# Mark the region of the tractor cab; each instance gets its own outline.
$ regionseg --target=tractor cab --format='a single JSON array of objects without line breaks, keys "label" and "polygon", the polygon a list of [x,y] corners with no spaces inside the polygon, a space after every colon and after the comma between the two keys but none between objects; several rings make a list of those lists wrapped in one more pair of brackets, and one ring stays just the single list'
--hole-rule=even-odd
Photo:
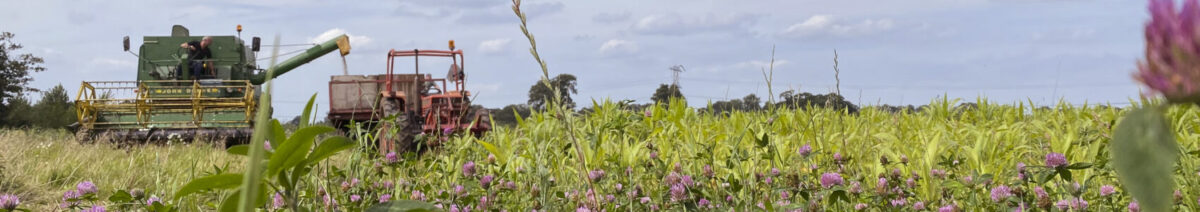
[{"label": "tractor cab", "polygon": [[[393,49],[387,52],[387,68],[385,74],[373,75],[337,75],[330,78],[330,111],[326,119],[347,131],[349,123],[362,123],[379,124],[380,128],[379,143],[380,151],[405,150],[415,146],[415,136],[419,134],[435,135],[439,137],[458,132],[469,132],[479,135],[491,129],[485,110],[476,111],[471,109],[470,92],[466,90],[463,51],[454,49],[454,43],[451,39],[449,50],[424,50],[420,49],[404,50]],[[449,69],[444,77],[438,78],[429,73],[423,73],[420,69],[421,59],[430,57],[450,59]],[[396,61],[411,58],[414,64],[412,72],[397,71]]]}]

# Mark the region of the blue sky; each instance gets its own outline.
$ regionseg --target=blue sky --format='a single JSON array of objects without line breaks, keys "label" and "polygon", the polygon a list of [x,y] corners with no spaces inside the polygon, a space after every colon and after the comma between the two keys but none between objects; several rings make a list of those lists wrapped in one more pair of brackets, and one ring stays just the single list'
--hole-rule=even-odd
[{"label": "blue sky", "polygon": [[[639,1],[634,0],[586,1],[525,0],[530,25],[552,74],[567,73],[579,76],[577,102],[589,99],[632,99],[645,103],[659,83],[671,83],[670,65],[686,66],[679,83],[692,106],[753,93],[765,98],[768,93],[761,71],[770,60],[772,45],[775,49],[774,93],[790,89],[824,93],[834,90],[833,51],[838,51],[842,94],[852,101],[867,104],[924,104],[943,95],[972,101],[981,96],[1002,103],[1028,101],[1047,106],[1061,99],[1074,104],[1105,102],[1124,104],[1139,94],[1139,86],[1130,78],[1143,47],[1142,28],[1147,18],[1146,1],[1132,0],[839,0],[704,1],[690,0]],[[350,74],[383,74],[388,49],[445,49],[447,40],[454,39],[467,55],[468,88],[478,94],[475,102],[490,107],[526,102],[528,89],[541,75],[527,50],[528,45],[506,0],[328,1],[64,1],[10,1],[0,14],[0,31],[14,32],[26,52],[45,58],[47,71],[35,74],[33,86],[45,89],[61,83],[73,94],[83,80],[135,80],[135,57],[121,51],[121,37],[130,36],[136,45],[142,36],[168,35],[172,24],[186,25],[193,34],[233,35],[236,24],[244,25],[243,37],[260,36],[269,44],[277,33],[284,44],[304,44],[340,33],[350,33],[354,50],[347,58]],[[329,54],[276,80],[276,117],[287,118],[297,115],[307,97],[317,92],[320,114],[324,114],[328,76],[341,74],[341,59]],[[446,63],[422,60],[423,70],[442,75]]]}]

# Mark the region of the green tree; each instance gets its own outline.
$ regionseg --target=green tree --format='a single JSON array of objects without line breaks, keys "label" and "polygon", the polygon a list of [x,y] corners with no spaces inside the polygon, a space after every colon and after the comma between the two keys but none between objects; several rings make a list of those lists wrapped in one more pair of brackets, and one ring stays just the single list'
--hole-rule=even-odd
[{"label": "green tree", "polygon": [[[0,35],[0,117],[8,117],[8,113],[12,113],[16,111],[7,107],[12,99],[20,96],[25,92],[36,92],[38,89],[28,87],[28,83],[32,80],[31,73],[44,71],[46,69],[40,66],[43,62],[42,58],[34,56],[31,54],[16,54],[15,51],[20,50],[23,46],[12,41],[15,34],[3,31]],[[0,120],[0,124],[4,124],[6,120]]]},{"label": "green tree", "polygon": [[59,128],[64,127],[72,123],[76,122],[76,118],[73,104],[64,87],[60,84],[46,92],[33,108],[38,117],[33,123],[35,126],[47,128]]},{"label": "green tree", "polygon": [[749,94],[741,99],[734,99],[727,101],[719,101],[712,103],[709,108],[701,109],[701,112],[710,112],[714,114],[724,114],[736,111],[754,111],[762,109],[761,103],[761,99],[754,94]]},{"label": "green tree", "polygon": [[3,121],[1,126],[12,127],[18,127],[29,126],[33,124],[35,113],[33,107],[28,99],[26,99],[23,95],[19,95],[8,99],[8,103],[4,109],[5,113],[4,114],[0,114]]},{"label": "green tree", "polygon": [[741,109],[745,111],[753,111],[762,109],[761,100],[761,99],[754,94],[748,94],[748,95],[742,98],[741,100],[742,106],[741,104]]},{"label": "green tree", "polygon": [[682,101],[687,101],[681,92],[680,86],[673,84],[670,85],[666,84],[661,84],[659,88],[657,88],[651,98],[652,101],[659,104],[668,104],[671,99],[679,99]]},{"label": "green tree", "polygon": [[789,90],[780,94],[781,101],[774,105],[776,107],[784,107],[794,109],[802,109],[812,107],[826,107],[838,110],[845,110],[850,113],[857,113],[858,109],[858,106],[846,100],[841,96],[835,93],[823,94],[816,94],[816,95],[806,92],[797,92],[793,90]]},{"label": "green tree", "polygon": [[489,109],[492,111],[489,112],[494,122],[494,125],[503,126],[514,126],[516,123],[517,117],[525,118],[529,117],[531,113],[531,109],[528,105],[518,104],[511,104],[507,105],[500,109]]},{"label": "green tree", "polygon": [[901,105],[891,105],[886,104],[878,106],[873,106],[880,110],[891,113],[913,113],[921,111],[916,106],[910,105],[905,106]]},{"label": "green tree", "polygon": [[635,100],[631,99],[625,99],[618,102],[617,103],[617,104],[621,109],[626,110],[637,112],[641,112],[645,110],[647,108],[653,106],[653,104],[649,103],[637,104]]},{"label": "green tree", "polygon": [[575,108],[575,103],[571,98],[571,94],[577,94],[576,84],[576,76],[569,74],[560,74],[550,80],[550,83],[553,88],[548,87],[539,80],[532,85],[529,91],[529,98],[528,102],[529,107],[538,110],[543,110],[547,104],[553,101],[554,90],[557,89],[562,99],[562,104],[570,108]]}]

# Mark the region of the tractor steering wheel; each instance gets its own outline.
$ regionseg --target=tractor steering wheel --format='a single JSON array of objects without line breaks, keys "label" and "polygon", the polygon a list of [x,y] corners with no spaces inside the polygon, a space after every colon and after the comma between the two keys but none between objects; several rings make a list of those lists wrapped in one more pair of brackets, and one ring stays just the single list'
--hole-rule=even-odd
[{"label": "tractor steering wheel", "polygon": [[176,64],[181,65],[186,65],[188,64],[183,64],[189,59],[187,58],[191,56],[187,54],[188,49],[183,47],[179,47],[176,52],[176,53],[172,55],[174,57],[172,57],[176,62]]}]

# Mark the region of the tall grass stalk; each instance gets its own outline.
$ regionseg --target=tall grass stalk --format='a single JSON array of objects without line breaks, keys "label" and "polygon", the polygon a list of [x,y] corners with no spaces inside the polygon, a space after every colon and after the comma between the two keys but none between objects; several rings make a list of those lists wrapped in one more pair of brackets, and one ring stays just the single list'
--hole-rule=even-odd
[{"label": "tall grass stalk", "polygon": [[[845,98],[840,92],[840,71],[838,58],[838,54],[836,49],[834,49],[833,65],[833,69],[835,72],[835,93],[840,97],[844,99]],[[842,144],[842,146],[846,146],[847,142],[845,130],[844,116],[838,116],[838,124],[840,128],[840,132]],[[829,102],[834,100],[830,97],[826,102],[826,107],[830,107],[831,102]]]},{"label": "tall grass stalk", "polygon": [[[273,68],[276,64],[278,57],[280,36],[276,34],[274,41],[270,65],[266,75],[267,82],[259,101],[255,121],[255,126],[249,147],[249,160],[247,160],[246,169],[240,189],[240,198],[238,206],[238,211],[243,212],[255,211],[257,196],[259,192],[262,175],[266,167],[262,162],[265,156],[264,142],[269,135],[270,116],[271,102],[271,93],[274,75]],[[302,123],[308,120],[301,120]],[[295,205],[292,210],[296,210]]]},{"label": "tall grass stalk", "polygon": [[771,58],[769,64],[769,70],[762,70],[764,79],[767,85],[768,89],[768,100],[764,107],[769,107],[775,102],[772,83],[773,81],[773,77],[775,58],[776,47],[773,44],[771,54]]},{"label": "tall grass stalk", "polygon": [[512,0],[513,4],[512,9],[514,13],[520,20],[520,27],[523,33],[527,38],[530,44],[530,52],[540,67],[542,72],[542,84],[550,88],[553,92],[554,101],[550,105],[551,110],[562,123],[567,131],[567,136],[571,141],[576,152],[577,166],[577,171],[581,180],[588,183],[589,188],[595,193],[592,196],[593,205],[599,206],[599,202],[596,196],[602,196],[600,189],[595,189],[595,185],[589,180],[587,167],[586,156],[574,133],[572,125],[572,119],[574,115],[566,113],[568,109],[562,103],[562,99],[559,88],[551,85],[550,80],[550,76],[546,62],[539,55],[537,49],[536,40],[533,34],[528,30],[527,17],[525,13],[520,10],[521,0]]}]

